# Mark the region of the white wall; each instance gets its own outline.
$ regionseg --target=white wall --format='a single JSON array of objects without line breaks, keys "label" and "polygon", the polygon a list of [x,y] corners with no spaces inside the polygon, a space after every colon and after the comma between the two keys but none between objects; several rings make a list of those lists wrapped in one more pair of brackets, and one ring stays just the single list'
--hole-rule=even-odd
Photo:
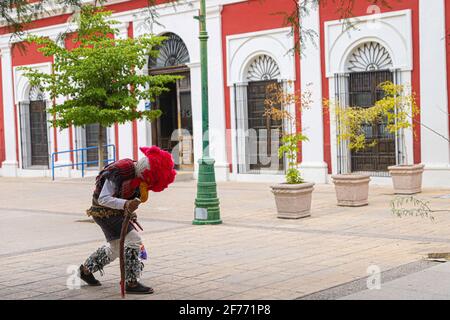
[{"label": "white wall", "polygon": [[[445,26],[445,5],[444,0],[421,0],[419,4],[420,18],[420,74],[421,94],[420,98],[421,114],[421,122],[447,139],[449,138],[447,77],[446,71],[446,42],[448,37]],[[422,161],[426,166],[424,176],[424,184],[428,186],[438,186],[443,185],[450,186],[450,143],[422,125],[421,132],[421,139]]]},{"label": "white wall", "polygon": [[3,99],[4,124],[5,128],[4,132],[5,138],[5,154],[6,158],[2,165],[2,176],[17,176],[18,160],[16,154],[16,139],[14,125],[15,121],[14,104],[12,92],[13,92],[12,63],[11,49],[8,43],[0,47],[2,68],[2,77]]},{"label": "white wall", "polygon": [[320,20],[318,7],[310,6],[310,14],[302,19],[302,27],[306,30],[311,30],[318,35],[314,43],[307,43],[301,59],[301,76],[302,92],[309,90],[311,94],[312,104],[308,109],[302,109],[302,132],[308,137],[309,141],[302,142],[302,157],[301,170],[303,178],[307,181],[319,183],[327,183],[328,179],[328,167],[324,160],[324,139],[323,116],[322,91],[322,75],[320,41]]}]

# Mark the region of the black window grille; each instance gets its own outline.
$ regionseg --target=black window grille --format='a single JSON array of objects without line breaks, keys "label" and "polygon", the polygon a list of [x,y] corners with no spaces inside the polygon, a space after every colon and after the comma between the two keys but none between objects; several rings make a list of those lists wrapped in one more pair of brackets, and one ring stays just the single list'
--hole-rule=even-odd
[{"label": "black window grille", "polygon": [[[396,143],[397,136],[386,130],[387,123],[384,119],[380,119],[377,123],[366,123],[363,128],[366,136],[366,144],[369,145],[365,149],[358,151],[348,149],[348,143],[344,142],[339,142],[337,147],[338,169],[338,173],[367,173],[373,176],[389,176],[388,167],[398,163],[398,143]],[[372,107],[376,102],[384,97],[384,91],[380,88],[380,84],[387,81],[398,83],[398,73],[387,70],[382,71],[377,71],[355,72],[342,75],[336,75],[335,81],[336,97],[341,106],[352,107]],[[337,127],[339,130],[339,123]]]}]

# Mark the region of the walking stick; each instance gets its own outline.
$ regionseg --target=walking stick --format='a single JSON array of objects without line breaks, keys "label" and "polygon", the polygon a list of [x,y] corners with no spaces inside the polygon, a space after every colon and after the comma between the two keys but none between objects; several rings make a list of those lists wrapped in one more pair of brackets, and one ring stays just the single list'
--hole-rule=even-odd
[{"label": "walking stick", "polygon": [[120,264],[120,268],[121,282],[120,280],[121,294],[122,298],[125,298],[125,256],[124,258],[125,252],[125,240],[127,233],[128,228],[130,221],[132,212],[129,211],[128,208],[125,208],[124,216],[124,220],[122,224],[120,239],[120,254],[119,258]]},{"label": "walking stick", "polygon": [[124,256],[125,252],[124,248],[125,238],[127,233],[128,227],[130,220],[130,212],[126,208],[125,213],[124,220],[122,224],[121,234],[120,239],[120,268],[121,282],[120,280],[121,294],[122,298],[125,298],[125,261]]}]

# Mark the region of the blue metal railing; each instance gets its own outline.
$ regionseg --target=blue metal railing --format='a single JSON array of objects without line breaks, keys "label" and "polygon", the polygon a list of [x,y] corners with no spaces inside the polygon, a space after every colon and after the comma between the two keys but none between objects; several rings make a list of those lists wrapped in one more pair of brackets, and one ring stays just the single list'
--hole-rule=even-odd
[{"label": "blue metal railing", "polygon": [[[72,167],[77,167],[81,166],[82,176],[83,178],[85,175],[85,167],[92,164],[98,164],[100,160],[90,161],[85,161],[85,151],[92,150],[98,150],[98,146],[89,147],[65,151],[61,151],[52,153],[52,159],[51,163],[52,173],[52,180],[55,180],[55,168]],[[59,165],[55,165],[55,161],[56,155],[64,154],[69,153],[76,153],[81,151],[81,162],[78,162],[70,164]],[[109,148],[112,148],[113,159],[106,159],[102,161],[107,164],[116,161],[116,147],[114,144],[113,144],[103,146],[107,149],[107,154]]]}]

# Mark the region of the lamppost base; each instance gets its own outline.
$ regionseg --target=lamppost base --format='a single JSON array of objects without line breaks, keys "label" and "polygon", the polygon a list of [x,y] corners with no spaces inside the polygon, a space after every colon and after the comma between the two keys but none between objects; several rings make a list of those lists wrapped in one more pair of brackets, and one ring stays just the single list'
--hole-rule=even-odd
[{"label": "lamppost base", "polygon": [[222,220],[193,220],[192,224],[195,225],[217,225],[222,224]]},{"label": "lamppost base", "polygon": [[217,194],[217,186],[215,178],[214,160],[208,157],[204,157],[198,161],[199,165],[199,169],[197,191],[197,197],[195,201],[195,217],[193,221],[193,225],[214,225],[221,224],[219,201]]}]

